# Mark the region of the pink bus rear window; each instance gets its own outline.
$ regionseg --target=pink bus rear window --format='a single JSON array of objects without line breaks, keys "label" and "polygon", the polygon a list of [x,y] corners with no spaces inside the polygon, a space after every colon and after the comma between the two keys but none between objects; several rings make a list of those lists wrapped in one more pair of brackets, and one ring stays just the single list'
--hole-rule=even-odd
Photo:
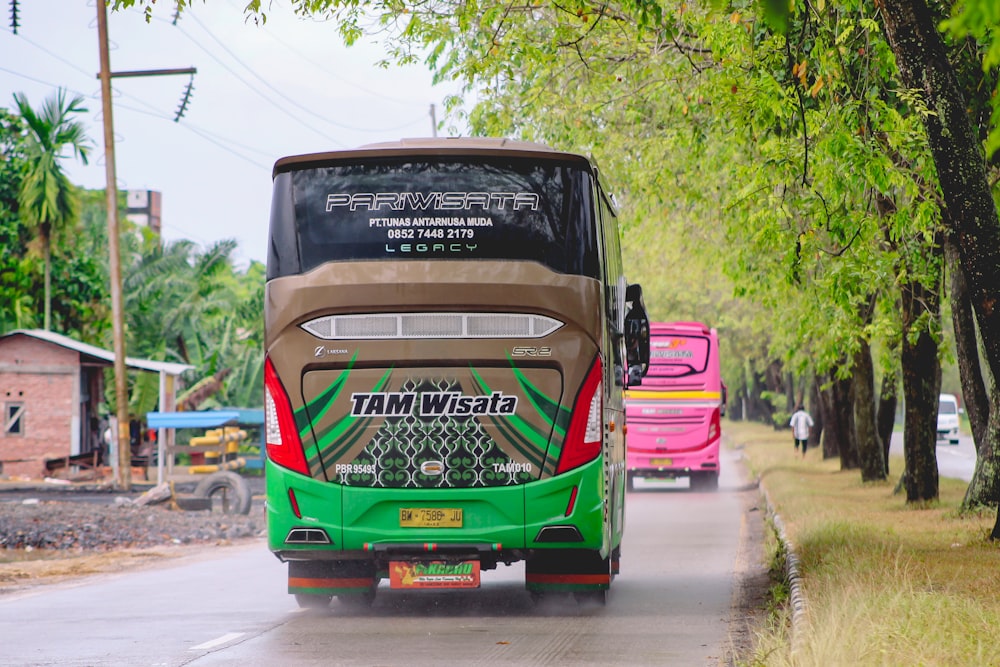
[{"label": "pink bus rear window", "polygon": [[709,338],[697,336],[673,336],[654,336],[651,341],[650,376],[678,376],[704,372],[708,366],[709,348]]}]

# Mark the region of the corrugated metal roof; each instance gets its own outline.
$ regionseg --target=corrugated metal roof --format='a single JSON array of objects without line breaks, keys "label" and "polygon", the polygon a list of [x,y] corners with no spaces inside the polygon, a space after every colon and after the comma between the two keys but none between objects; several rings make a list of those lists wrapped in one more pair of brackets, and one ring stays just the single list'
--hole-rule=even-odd
[{"label": "corrugated metal roof", "polygon": [[[88,356],[114,364],[115,359],[114,353],[95,346],[80,342],[58,333],[39,329],[18,329],[7,333],[0,337],[5,338],[16,335],[24,335],[62,346]],[[195,367],[187,364],[139,359],[126,357],[126,367],[154,372],[161,372],[175,376]]]}]

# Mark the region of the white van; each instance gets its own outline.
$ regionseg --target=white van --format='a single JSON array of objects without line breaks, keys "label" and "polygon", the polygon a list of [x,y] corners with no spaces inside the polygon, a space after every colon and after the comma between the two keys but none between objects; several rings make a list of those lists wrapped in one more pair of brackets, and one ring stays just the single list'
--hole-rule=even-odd
[{"label": "white van", "polygon": [[964,411],[959,407],[957,396],[950,394],[940,394],[939,399],[939,406],[937,418],[937,436],[938,440],[947,440],[950,444],[957,445],[959,442],[959,432],[960,414]]}]

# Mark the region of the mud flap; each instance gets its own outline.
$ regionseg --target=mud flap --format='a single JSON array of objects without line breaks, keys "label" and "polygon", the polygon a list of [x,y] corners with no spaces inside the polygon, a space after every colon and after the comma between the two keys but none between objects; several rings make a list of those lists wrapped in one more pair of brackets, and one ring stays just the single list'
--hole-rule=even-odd
[{"label": "mud flap", "polygon": [[334,596],[357,596],[364,597],[372,595],[377,583],[374,564],[368,561],[288,561],[288,592],[295,595]]},{"label": "mud flap", "polygon": [[599,551],[575,549],[536,551],[525,563],[525,579],[526,587],[530,592],[539,594],[553,592],[583,593],[609,590],[611,580],[611,557],[601,557]]}]

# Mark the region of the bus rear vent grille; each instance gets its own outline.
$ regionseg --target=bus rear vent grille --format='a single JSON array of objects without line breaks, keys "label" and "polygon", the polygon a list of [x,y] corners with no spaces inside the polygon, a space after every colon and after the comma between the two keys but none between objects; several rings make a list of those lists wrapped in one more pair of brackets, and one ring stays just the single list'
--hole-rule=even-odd
[{"label": "bus rear vent grille", "polygon": [[316,337],[325,340],[452,338],[541,338],[559,329],[564,323],[549,317],[533,314],[511,313],[433,313],[382,313],[378,314],[325,316],[311,320],[301,325],[304,330]]}]

